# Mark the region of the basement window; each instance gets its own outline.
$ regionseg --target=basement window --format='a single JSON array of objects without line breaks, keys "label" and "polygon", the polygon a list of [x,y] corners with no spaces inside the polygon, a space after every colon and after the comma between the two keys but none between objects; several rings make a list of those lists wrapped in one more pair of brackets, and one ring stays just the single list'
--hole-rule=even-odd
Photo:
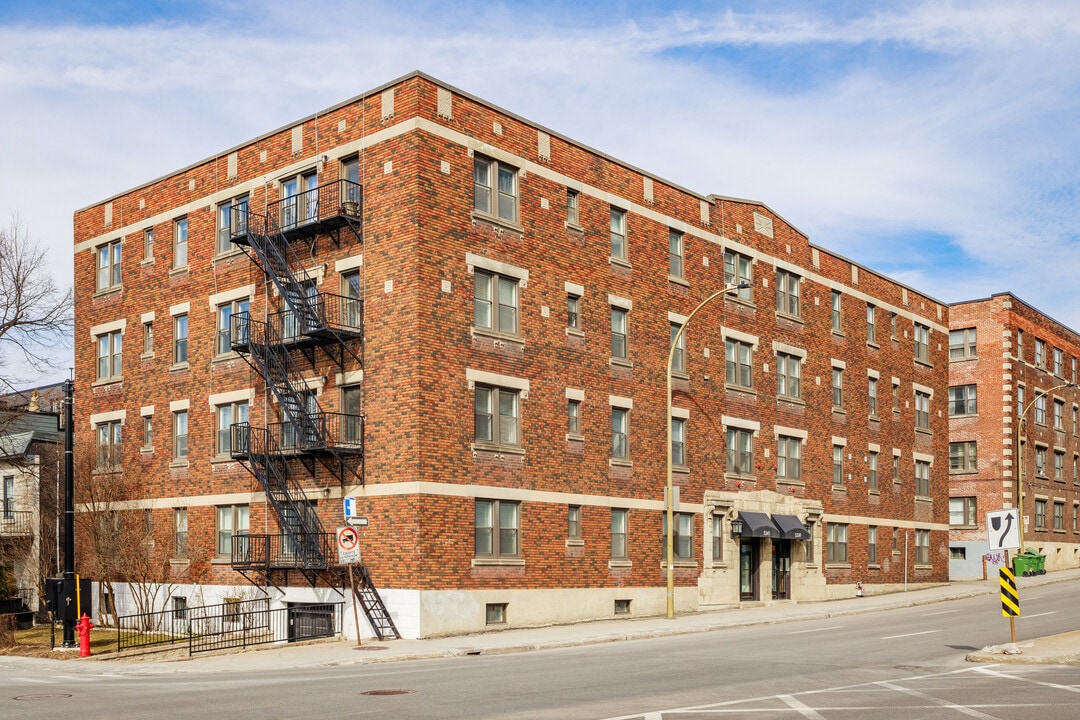
[{"label": "basement window", "polygon": [[486,606],[486,625],[497,625],[506,623],[506,615],[507,603],[488,603]]}]

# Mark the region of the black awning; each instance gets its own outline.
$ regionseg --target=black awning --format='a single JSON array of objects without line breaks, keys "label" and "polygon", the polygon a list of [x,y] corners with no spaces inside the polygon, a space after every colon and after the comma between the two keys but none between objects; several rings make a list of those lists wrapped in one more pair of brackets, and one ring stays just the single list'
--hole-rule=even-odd
[{"label": "black awning", "polygon": [[796,516],[790,515],[773,514],[772,519],[779,528],[781,532],[781,538],[789,540],[809,540],[810,536],[805,526],[800,522]]},{"label": "black awning", "polygon": [[780,533],[779,529],[772,521],[768,515],[764,513],[745,511],[740,511],[738,517],[743,523],[742,537],[771,538],[780,538]]}]

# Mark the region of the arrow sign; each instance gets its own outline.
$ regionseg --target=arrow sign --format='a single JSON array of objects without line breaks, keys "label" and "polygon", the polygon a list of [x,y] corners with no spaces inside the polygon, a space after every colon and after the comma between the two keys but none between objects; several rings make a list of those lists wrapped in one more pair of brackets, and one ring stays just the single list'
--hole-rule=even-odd
[{"label": "arrow sign", "polygon": [[1020,548],[1021,542],[1019,526],[1019,510],[1014,508],[997,511],[986,512],[989,552],[1011,550]]}]

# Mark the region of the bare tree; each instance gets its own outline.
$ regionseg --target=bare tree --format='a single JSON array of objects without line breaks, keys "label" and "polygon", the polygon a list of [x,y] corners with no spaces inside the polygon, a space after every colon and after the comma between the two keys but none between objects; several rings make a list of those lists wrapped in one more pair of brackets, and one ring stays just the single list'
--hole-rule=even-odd
[{"label": "bare tree", "polygon": [[[17,213],[13,213],[7,225],[0,228],[0,368],[11,367],[7,352],[13,349],[19,353],[27,363],[38,367],[45,366],[48,351],[68,343],[73,326],[72,287],[59,288],[47,266],[47,257],[44,249],[28,232]],[[0,375],[0,392],[11,388],[22,379]]]}]

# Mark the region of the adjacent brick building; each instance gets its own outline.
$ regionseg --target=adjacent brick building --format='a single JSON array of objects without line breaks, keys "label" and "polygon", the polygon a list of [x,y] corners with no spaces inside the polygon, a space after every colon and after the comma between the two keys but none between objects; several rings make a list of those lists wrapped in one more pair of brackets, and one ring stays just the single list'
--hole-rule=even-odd
[{"label": "adjacent brick building", "polygon": [[[1023,518],[1022,548],[1031,547],[1046,556],[1047,571],[1080,566],[1080,391],[1076,388],[1080,335],[1007,292],[988,298],[953,304],[950,315],[950,474],[951,576],[958,578],[982,576],[982,558],[988,548],[986,512],[1020,506]],[[1023,502],[1018,501],[1015,453],[1018,421],[1020,425],[1019,463]]]},{"label": "adjacent brick building", "polygon": [[151,515],[156,552],[169,554],[176,596],[191,604],[241,596],[249,580],[283,604],[341,599],[342,573],[326,534],[342,523],[343,498],[353,498],[370,525],[360,530],[364,564],[403,635],[416,636],[664,611],[665,601],[666,363],[673,332],[710,295],[745,280],[750,286],[716,299],[690,322],[673,360],[672,456],[679,503],[675,519],[675,609],[850,596],[859,582],[872,592],[947,580],[947,306],[822,248],[761,202],[693,193],[419,73],[415,73],[75,213],[77,441],[100,448],[88,481],[126,488],[124,508]]}]

